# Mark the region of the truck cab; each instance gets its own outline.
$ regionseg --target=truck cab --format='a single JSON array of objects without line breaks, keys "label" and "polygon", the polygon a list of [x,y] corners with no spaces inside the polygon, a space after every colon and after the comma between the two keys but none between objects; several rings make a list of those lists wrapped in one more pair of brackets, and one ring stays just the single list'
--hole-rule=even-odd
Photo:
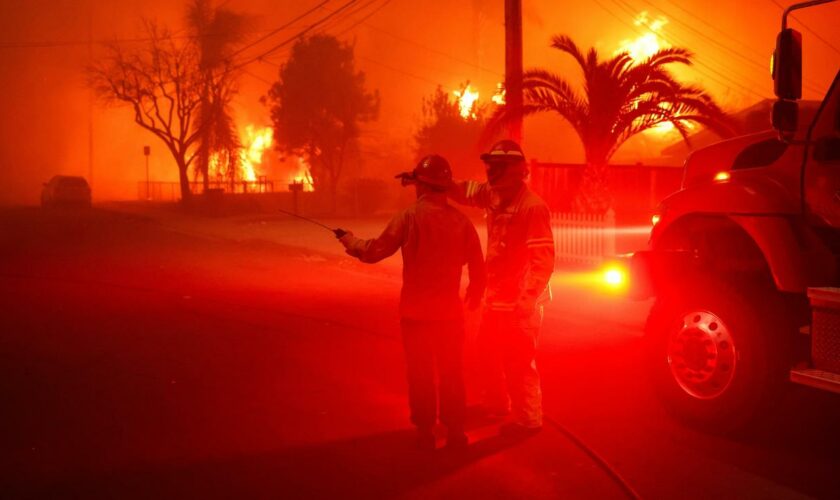
[{"label": "truck cab", "polygon": [[825,0],[794,5],[786,11],[774,58],[774,78],[778,100],[773,111],[774,130],[731,139],[694,152],[686,161],[681,189],[661,202],[654,221],[648,250],[634,254],[630,263],[633,292],[637,297],[656,297],[646,328],[648,365],[661,400],[675,415],[722,431],[742,426],[773,401],[775,394],[791,381],[840,393],[840,71],[837,75],[812,121],[800,123],[797,104],[801,96],[801,36],[785,25],[788,13],[796,9],[829,2]]}]

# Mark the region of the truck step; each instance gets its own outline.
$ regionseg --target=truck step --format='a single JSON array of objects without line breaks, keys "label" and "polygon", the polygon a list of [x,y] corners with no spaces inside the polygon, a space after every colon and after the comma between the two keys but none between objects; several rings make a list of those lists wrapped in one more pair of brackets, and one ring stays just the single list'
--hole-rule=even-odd
[{"label": "truck step", "polygon": [[792,382],[823,390],[831,391],[836,393],[840,393],[840,374],[817,369],[807,368],[802,369],[792,369],[790,373],[790,378]]}]

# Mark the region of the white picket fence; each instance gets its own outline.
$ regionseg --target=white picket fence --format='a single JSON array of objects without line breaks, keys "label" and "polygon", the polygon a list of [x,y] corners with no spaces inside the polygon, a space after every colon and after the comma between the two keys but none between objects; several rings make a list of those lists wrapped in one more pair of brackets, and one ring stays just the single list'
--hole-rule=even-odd
[{"label": "white picket fence", "polygon": [[595,215],[572,213],[553,213],[551,217],[552,230],[555,241],[556,262],[582,264],[601,264],[605,258],[615,255],[616,251],[616,239],[615,214],[613,210],[609,210],[605,215]]}]

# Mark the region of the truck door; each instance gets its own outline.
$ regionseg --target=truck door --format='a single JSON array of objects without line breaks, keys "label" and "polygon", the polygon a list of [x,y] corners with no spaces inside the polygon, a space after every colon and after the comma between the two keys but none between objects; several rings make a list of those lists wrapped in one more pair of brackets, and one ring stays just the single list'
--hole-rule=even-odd
[{"label": "truck door", "polygon": [[827,226],[840,231],[840,71],[836,77],[822,105],[815,118],[809,137],[811,143],[806,150],[805,169],[805,198],[809,214],[813,217],[817,226]]}]

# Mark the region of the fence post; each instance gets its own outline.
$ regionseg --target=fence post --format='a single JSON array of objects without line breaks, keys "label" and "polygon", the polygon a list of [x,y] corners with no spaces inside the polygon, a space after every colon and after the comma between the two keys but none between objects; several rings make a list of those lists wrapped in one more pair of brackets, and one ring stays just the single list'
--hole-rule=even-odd
[{"label": "fence post", "polygon": [[605,256],[611,257],[616,255],[616,227],[615,212],[611,207],[606,213],[604,217],[604,221],[605,229],[604,227],[605,245],[604,252]]}]

